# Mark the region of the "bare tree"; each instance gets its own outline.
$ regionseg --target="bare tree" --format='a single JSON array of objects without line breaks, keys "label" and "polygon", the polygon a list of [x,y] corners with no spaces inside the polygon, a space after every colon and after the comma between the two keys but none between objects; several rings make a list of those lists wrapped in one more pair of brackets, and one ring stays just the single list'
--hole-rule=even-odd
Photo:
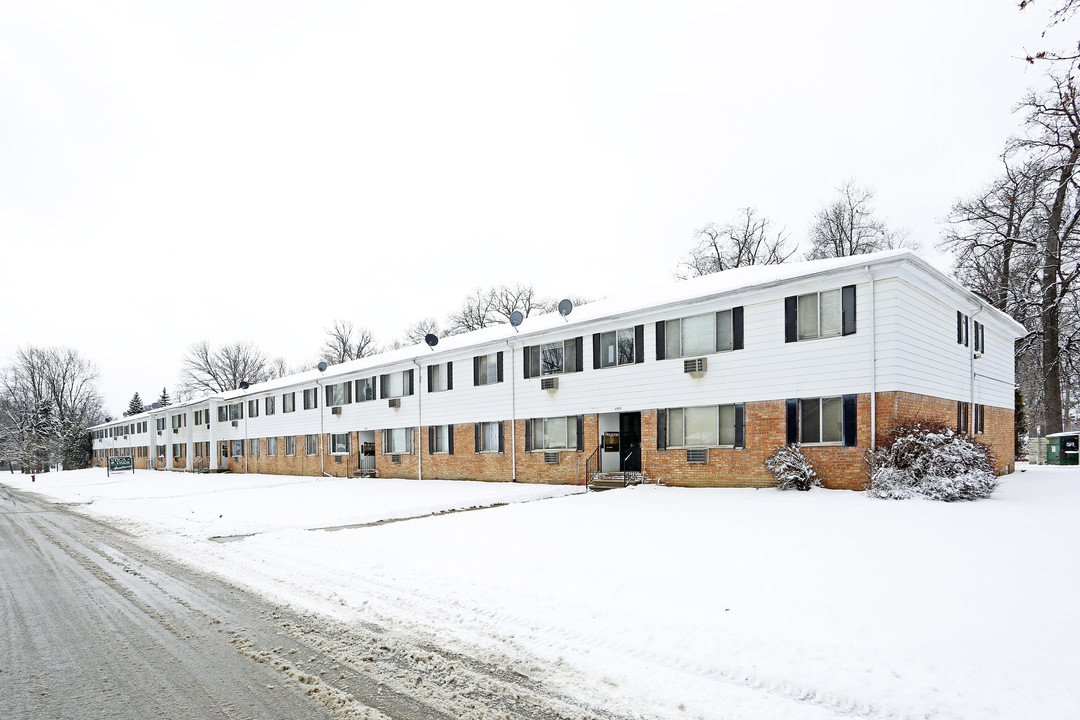
[{"label": "bare tree", "polygon": [[367,357],[378,352],[373,334],[367,327],[356,327],[352,321],[335,320],[331,328],[326,329],[327,338],[320,352],[320,359],[332,365]]},{"label": "bare tree", "polygon": [[[1056,63],[1063,61],[1070,63],[1080,60],[1080,41],[1076,47],[1064,52],[1045,50],[1027,54],[1025,59],[1030,64],[1034,64],[1038,60],[1045,60]],[[1080,0],[1060,0],[1054,5],[1047,22],[1047,29],[1072,18],[1080,8]],[[1035,0],[1020,0],[1018,6],[1022,10],[1035,4]],[[1045,29],[1042,36],[1045,37]]]},{"label": "bare tree", "polygon": [[551,301],[546,301],[538,297],[537,293],[532,285],[526,285],[518,283],[513,286],[501,285],[491,291],[492,301],[490,310],[493,322],[500,323],[509,322],[510,317],[516,310],[526,317],[535,312],[543,312],[551,305]]},{"label": "bare tree", "polygon": [[26,466],[44,466],[61,462],[67,467],[84,467],[90,459],[86,428],[102,420],[102,402],[96,388],[97,371],[93,364],[70,348],[28,346],[17,350],[13,363],[0,374],[0,455],[17,458]]},{"label": "bare tree", "polygon": [[195,395],[236,390],[242,380],[252,384],[264,381],[269,377],[270,363],[260,349],[247,341],[238,341],[213,351],[206,340],[192,344],[184,359],[180,382],[181,388]]},{"label": "bare tree", "polygon": [[435,318],[430,317],[426,317],[418,320],[411,324],[406,330],[402,341],[397,343],[398,347],[406,345],[418,344],[423,342],[428,334],[432,334],[439,336],[441,332],[439,324]]},{"label": "bare tree", "polygon": [[688,258],[683,264],[684,270],[677,275],[682,278],[701,276],[750,265],[770,265],[784,262],[794,254],[796,248],[790,245],[790,236],[782,229],[773,231],[771,220],[758,214],[757,210],[751,207],[740,208],[738,215],[732,222],[722,225],[710,223],[696,232],[697,241]]},{"label": "bare tree", "polygon": [[809,233],[811,247],[806,257],[810,260],[837,257],[844,257],[903,247],[915,247],[907,244],[905,234],[890,229],[884,221],[875,217],[873,203],[875,191],[868,187],[858,185],[854,179],[848,179],[837,189],[838,197],[831,203],[821,207],[814,216]]},{"label": "bare tree", "polygon": [[460,309],[451,313],[448,318],[446,331],[448,335],[454,335],[481,329],[497,322],[493,317],[493,309],[495,301],[493,292],[478,287],[466,297]]}]

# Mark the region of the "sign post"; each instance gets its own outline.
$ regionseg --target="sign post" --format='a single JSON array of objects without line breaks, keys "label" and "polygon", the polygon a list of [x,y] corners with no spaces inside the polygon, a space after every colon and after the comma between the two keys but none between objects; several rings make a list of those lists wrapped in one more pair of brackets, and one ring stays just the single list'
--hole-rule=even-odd
[{"label": "sign post", "polygon": [[110,476],[112,471],[131,470],[134,475],[134,467],[133,458],[130,456],[112,456],[108,458],[107,476]]}]

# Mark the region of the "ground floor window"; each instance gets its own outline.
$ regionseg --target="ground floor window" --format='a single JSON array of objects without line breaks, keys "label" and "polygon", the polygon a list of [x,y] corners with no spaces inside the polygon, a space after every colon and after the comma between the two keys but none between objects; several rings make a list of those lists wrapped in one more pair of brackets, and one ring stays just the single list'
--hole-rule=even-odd
[{"label": "ground floor window", "polygon": [[433,426],[429,427],[429,453],[432,454],[442,453],[453,454],[453,425],[444,425],[442,426]]},{"label": "ground floor window", "polygon": [[267,449],[266,453],[268,457],[273,457],[277,455],[277,437],[267,437]]},{"label": "ground floor window", "polygon": [[735,446],[737,442],[737,431],[736,404],[678,408],[672,408],[667,410],[667,447],[694,447]]},{"label": "ground floor window", "polygon": [[165,445],[157,445],[157,458],[165,458],[166,454],[166,449]]},{"label": "ground floor window", "polygon": [[800,442],[804,444],[813,443],[839,443],[843,441],[843,424],[842,397],[828,397],[824,398],[801,399],[799,403],[800,415]]},{"label": "ground floor window", "polygon": [[318,454],[318,435],[305,435],[305,451],[307,456],[314,456]]},{"label": "ground floor window", "polygon": [[285,436],[285,456],[296,456],[296,436]]},{"label": "ground floor window", "polygon": [[258,438],[254,438],[249,440],[249,456],[254,457],[258,457],[260,453],[260,442]]},{"label": "ground floor window", "polygon": [[503,422],[484,422],[475,424],[476,436],[476,452],[503,452]]},{"label": "ground floor window", "polygon": [[528,422],[531,427],[531,433],[527,433],[527,439],[531,439],[531,449],[538,450],[580,450],[580,432],[581,416],[558,416],[545,418],[535,418]]},{"label": "ground floor window", "polygon": [[176,459],[183,457],[183,445],[177,444],[173,444],[173,458]]},{"label": "ground floor window", "polygon": [[232,443],[231,453],[233,457],[243,457],[243,446],[244,444],[243,440],[233,440]]},{"label": "ground floor window", "polygon": [[338,434],[331,434],[328,436],[331,450],[331,454],[337,455],[348,454],[351,452],[351,438],[349,433],[342,433]]},{"label": "ground floor window", "polygon": [[411,454],[413,451],[413,434],[411,426],[410,428],[404,428],[388,429],[383,431],[384,437],[383,450],[384,454]]}]

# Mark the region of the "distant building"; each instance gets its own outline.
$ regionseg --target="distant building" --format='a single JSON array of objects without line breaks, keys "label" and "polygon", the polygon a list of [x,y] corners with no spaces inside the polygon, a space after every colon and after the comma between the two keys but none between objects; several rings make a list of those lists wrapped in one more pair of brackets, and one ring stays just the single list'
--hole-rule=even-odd
[{"label": "distant building", "polygon": [[528,317],[518,328],[502,325],[361,359],[147,412],[93,428],[97,463],[110,454],[134,454],[140,467],[345,476],[365,467],[385,476],[582,484],[595,471],[640,471],[669,485],[720,487],[770,486],[774,481],[762,463],[779,445],[799,441],[827,487],[859,489],[865,481],[864,452],[902,419],[933,418],[954,426],[991,446],[999,474],[1013,469],[1013,344],[1026,330],[912,253],[904,250],[830,260],[743,268],[637,291],[631,297],[593,302],[569,313]]}]

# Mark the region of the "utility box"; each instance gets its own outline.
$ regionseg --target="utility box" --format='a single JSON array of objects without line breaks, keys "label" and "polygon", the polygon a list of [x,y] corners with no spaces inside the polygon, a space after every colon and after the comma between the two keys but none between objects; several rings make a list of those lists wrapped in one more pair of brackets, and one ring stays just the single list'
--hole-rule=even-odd
[{"label": "utility box", "polygon": [[1080,433],[1074,432],[1060,433],[1047,436],[1047,452],[1046,461],[1048,465],[1080,465]]},{"label": "utility box", "polygon": [[1047,462],[1047,447],[1048,443],[1046,438],[1042,437],[1031,437],[1028,442],[1028,460],[1031,465],[1045,465]]}]

